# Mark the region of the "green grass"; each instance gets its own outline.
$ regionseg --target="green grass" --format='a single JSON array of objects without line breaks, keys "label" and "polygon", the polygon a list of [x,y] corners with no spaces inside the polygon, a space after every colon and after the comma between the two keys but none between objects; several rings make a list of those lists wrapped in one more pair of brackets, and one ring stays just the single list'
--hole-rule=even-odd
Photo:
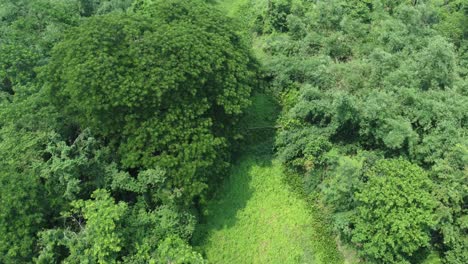
[{"label": "green grass", "polygon": [[343,263],[336,250],[335,241],[324,232],[320,222],[315,219],[307,203],[292,192],[284,180],[281,165],[275,160],[264,157],[247,156],[234,167],[231,175],[225,184],[220,196],[214,198],[206,208],[205,215],[206,222],[201,224],[197,230],[194,240],[199,249],[211,263]]},{"label": "green grass", "polygon": [[202,221],[197,228],[192,242],[200,252],[207,258],[210,263],[286,263],[322,263],[326,264],[343,263],[342,256],[338,253],[336,243],[329,231],[326,224],[320,216],[320,212],[293,191],[291,185],[286,182],[280,162],[272,158],[272,147],[274,135],[274,126],[279,108],[275,102],[270,96],[263,94],[256,94],[253,99],[253,103],[243,121],[243,127],[248,128],[267,127],[263,129],[248,130],[246,143],[248,147],[244,148],[244,154],[233,167],[231,173],[217,194],[205,208]]}]

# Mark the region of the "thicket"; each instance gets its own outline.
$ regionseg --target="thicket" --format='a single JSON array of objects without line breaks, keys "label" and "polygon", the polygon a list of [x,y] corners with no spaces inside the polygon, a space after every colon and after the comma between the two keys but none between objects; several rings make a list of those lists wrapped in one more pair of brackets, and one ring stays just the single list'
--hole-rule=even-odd
[{"label": "thicket", "polygon": [[258,46],[266,68],[265,78],[271,82],[271,90],[282,102],[283,112],[278,125],[280,129],[276,142],[279,157],[291,172],[303,175],[303,187],[332,210],[335,226],[342,240],[353,244],[363,259],[378,263],[418,263],[435,249],[445,263],[468,263],[467,225],[468,105],[467,53],[468,47],[468,5],[466,1],[322,1],[276,0],[260,6],[255,0],[246,8],[255,10],[250,23],[261,42]]},{"label": "thicket", "polygon": [[220,180],[230,161],[230,145],[240,135],[236,125],[245,108],[249,105],[257,67],[244,40],[237,34],[234,23],[215,8],[203,1],[53,0],[24,1],[0,0],[0,262],[5,263],[116,263],[204,263],[202,256],[193,251],[189,243],[196,222],[194,211],[202,204],[209,185]]}]

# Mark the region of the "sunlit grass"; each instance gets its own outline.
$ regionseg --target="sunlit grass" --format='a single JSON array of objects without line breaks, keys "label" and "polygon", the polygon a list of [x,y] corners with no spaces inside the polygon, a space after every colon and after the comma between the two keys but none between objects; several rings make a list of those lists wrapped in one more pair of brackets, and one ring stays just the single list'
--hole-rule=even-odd
[{"label": "sunlit grass", "polygon": [[317,245],[317,242],[326,242],[323,238],[323,232],[315,230],[318,222],[313,218],[306,202],[293,193],[284,181],[281,166],[276,160],[271,161],[267,158],[247,157],[241,161],[233,170],[231,176],[227,181],[220,196],[215,198],[206,209],[206,223],[200,225],[195,239],[199,244],[199,248],[206,256],[210,263],[340,263],[341,259],[334,254],[336,247],[333,239],[328,239],[329,245]]}]

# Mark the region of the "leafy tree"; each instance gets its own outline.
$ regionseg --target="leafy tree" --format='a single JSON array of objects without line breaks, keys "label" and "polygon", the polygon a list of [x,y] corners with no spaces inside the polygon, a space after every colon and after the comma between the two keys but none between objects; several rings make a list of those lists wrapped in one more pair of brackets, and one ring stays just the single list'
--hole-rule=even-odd
[{"label": "leafy tree", "polygon": [[269,28],[276,31],[283,32],[287,31],[287,17],[291,12],[291,8],[292,0],[274,0],[272,1],[268,1],[268,7],[266,15],[266,21],[265,21],[267,29]]},{"label": "leafy tree", "polygon": [[157,259],[152,261],[155,263],[169,263],[182,264],[187,263],[200,264],[205,262],[200,254],[193,251],[189,246],[184,243],[184,241],[177,237],[168,237],[161,243]]},{"label": "leafy tree", "polygon": [[53,51],[51,60],[42,73],[52,97],[58,105],[82,127],[90,127],[99,134],[107,138],[117,147],[122,164],[128,168],[149,168],[160,166],[166,169],[171,176],[169,186],[182,188],[187,197],[199,194],[206,186],[206,179],[225,167],[226,146],[232,134],[231,127],[247,105],[252,88],[253,62],[248,50],[225,18],[215,10],[200,2],[176,1],[157,1],[153,3],[146,3],[134,14],[117,14],[93,17],[69,33],[63,42],[57,44]]},{"label": "leafy tree", "polygon": [[156,263],[172,261],[203,263],[201,256],[193,251],[186,241],[190,238],[194,228],[194,218],[187,213],[178,212],[177,208],[171,205],[162,205],[148,212],[148,205],[143,196],[138,196],[138,201],[132,205],[121,201],[116,203],[107,190],[97,189],[91,196],[92,200],[76,200],[71,203],[72,208],[62,214],[63,220],[66,224],[64,228],[51,229],[40,233],[40,244],[41,250],[37,262],[42,263],[58,262],[71,263],[115,263],[120,259],[124,259],[123,263]]},{"label": "leafy tree", "polygon": [[[42,233],[42,243],[46,246],[38,260],[39,263],[49,263],[54,261],[54,253],[49,251],[53,247],[49,244],[54,243],[64,246],[69,250],[69,255],[64,259],[64,263],[115,263],[117,254],[122,248],[123,238],[121,232],[120,220],[122,219],[127,209],[127,205],[122,202],[116,204],[105,190],[96,190],[91,197],[95,200],[88,201],[78,200],[72,202],[73,208],[71,212],[64,215],[64,217],[70,218],[75,230],[51,230]],[[60,241],[54,241],[58,236]]]},{"label": "leafy tree", "polygon": [[466,42],[466,39],[468,32],[466,25],[468,22],[468,2],[465,0],[450,0],[441,2],[434,1],[435,8],[438,14],[440,22],[436,25],[436,29],[443,35],[448,37],[452,40],[455,45],[459,46],[463,45],[464,39]]},{"label": "leafy tree", "polygon": [[47,217],[49,210],[47,195],[40,176],[40,170],[45,158],[45,147],[56,135],[52,129],[55,125],[56,116],[52,110],[44,101],[44,97],[37,93],[33,96],[30,95],[32,88],[22,87],[11,97],[11,101],[0,101],[0,189],[0,263],[20,263],[30,261],[36,252],[36,233],[47,225]]},{"label": "leafy tree", "polygon": [[429,246],[430,236],[429,231],[436,224],[433,211],[436,204],[430,193],[432,186],[427,174],[420,168],[402,159],[381,160],[370,170],[364,174],[368,180],[356,194],[357,206],[357,212],[355,220],[352,240],[362,246],[361,254],[374,260],[389,263],[410,263],[411,258],[414,258],[420,249]]},{"label": "leafy tree", "polygon": [[11,94],[15,94],[16,86],[26,84],[35,80],[36,74],[33,68],[43,63],[54,43],[60,39],[62,32],[72,25],[77,25],[79,18],[78,6],[72,1],[52,1],[48,0],[28,1],[21,0],[17,1],[7,0],[0,0],[1,9],[0,16],[1,21],[0,26],[0,90]]},{"label": "leafy tree", "polygon": [[439,234],[436,246],[440,246],[445,253],[445,263],[463,263],[468,261],[468,254],[465,249],[468,245],[467,234],[468,236],[468,228],[466,202],[468,192],[466,182],[468,179],[467,167],[468,161],[468,149],[466,145],[459,144],[452,149],[447,153],[445,158],[437,161],[432,172],[436,185],[434,189],[434,196],[439,202],[436,211],[438,219],[437,229]]},{"label": "leafy tree", "polygon": [[355,194],[358,190],[362,188],[364,177],[363,173],[366,159],[363,157],[355,158],[338,156],[333,169],[333,175],[325,179],[320,186],[320,190],[327,205],[331,208],[335,215],[334,223],[336,228],[340,231],[341,237],[343,239],[350,240],[352,233],[352,219],[355,214],[355,210],[357,205]]},{"label": "leafy tree", "polygon": [[103,14],[108,13],[114,11],[123,12],[127,10],[132,4],[133,0],[76,0],[80,6],[81,15],[85,17],[92,16],[96,14]]},{"label": "leafy tree", "polygon": [[68,210],[72,201],[90,197],[94,190],[108,186],[120,173],[112,159],[108,148],[102,146],[102,143],[95,138],[88,129],[78,135],[71,143],[61,140],[57,135],[51,138],[47,146],[43,151],[44,160],[36,165],[38,174],[42,181],[46,192],[51,209],[49,223],[53,223],[54,219],[52,216],[57,218],[61,212]]},{"label": "leafy tree", "polygon": [[421,58],[417,62],[417,66],[420,76],[420,82],[417,86],[423,89],[434,88],[440,88],[442,89],[452,87],[454,79],[455,59],[455,55],[452,48],[449,43],[439,36],[438,38],[431,39],[429,45],[421,53],[418,57]]},{"label": "leafy tree", "polygon": [[15,133],[16,136],[0,140],[0,163],[1,167],[0,176],[0,217],[0,262],[7,263],[26,262],[33,257],[36,239],[35,235],[45,223],[44,215],[46,214],[45,199],[39,178],[35,176],[35,172],[29,162],[41,160],[41,156],[40,145],[44,142],[47,137],[45,133],[18,133],[11,129],[1,128],[1,135],[2,139],[9,133]]}]

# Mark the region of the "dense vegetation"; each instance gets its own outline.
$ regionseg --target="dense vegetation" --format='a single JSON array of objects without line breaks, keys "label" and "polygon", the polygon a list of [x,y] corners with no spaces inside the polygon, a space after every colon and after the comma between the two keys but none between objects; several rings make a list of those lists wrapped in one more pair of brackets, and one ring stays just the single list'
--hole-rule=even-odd
[{"label": "dense vegetation", "polygon": [[[343,263],[339,248],[348,262],[385,263],[468,263],[468,0],[240,0],[234,1],[176,0],[0,0],[0,263],[203,263],[207,260],[217,263]],[[281,107],[278,117],[274,99]],[[289,236],[280,232],[288,228]]]},{"label": "dense vegetation", "polygon": [[267,76],[271,79],[273,92],[283,100],[284,112],[279,123],[281,128],[277,141],[278,155],[290,171],[302,174],[305,188],[332,209],[335,225],[343,240],[354,244],[363,259],[380,263],[419,262],[432,250],[439,251],[446,263],[468,263],[466,204],[467,200],[468,128],[467,60],[468,4],[460,1],[274,1],[255,21],[255,30],[264,37],[262,49],[266,57]]},{"label": "dense vegetation", "polygon": [[0,211],[0,263],[16,263],[34,261],[41,263],[107,263],[122,261],[127,263],[170,262],[202,262],[201,256],[193,252],[187,243],[196,222],[191,209],[203,203],[208,183],[219,182],[229,163],[229,146],[238,135],[234,126],[249,103],[257,67],[245,43],[236,33],[234,24],[218,10],[200,1],[57,1],[41,0],[37,1],[2,1],[1,62],[0,181],[1,196]]}]

